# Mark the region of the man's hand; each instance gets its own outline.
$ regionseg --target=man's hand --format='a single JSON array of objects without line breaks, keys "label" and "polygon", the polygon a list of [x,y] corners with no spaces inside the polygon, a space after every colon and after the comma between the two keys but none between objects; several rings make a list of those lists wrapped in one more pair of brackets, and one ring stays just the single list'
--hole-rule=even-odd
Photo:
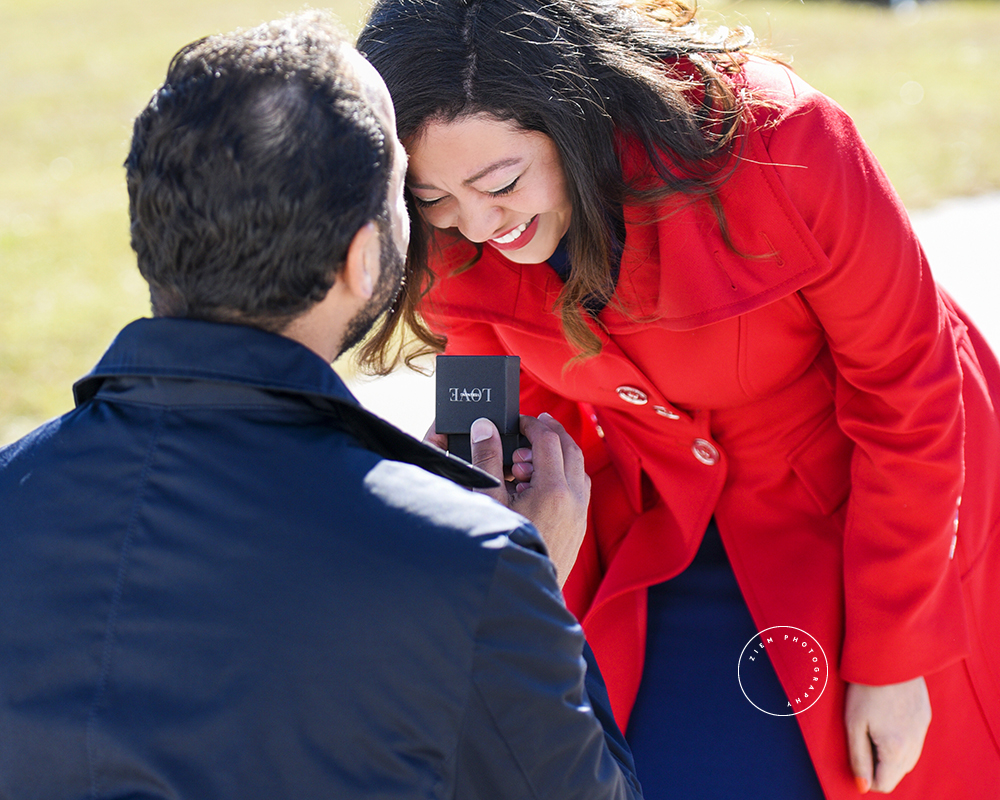
[{"label": "man's hand", "polygon": [[906,682],[882,686],[872,686],[861,684],[848,684],[846,689],[845,718],[851,766],[861,792],[871,791],[886,793],[891,792],[899,782],[917,764],[931,717],[931,707],[924,677],[920,677]]},{"label": "man's hand", "polygon": [[[485,418],[477,419],[471,427],[472,463],[503,481],[506,477],[514,479],[494,489],[478,490],[529,519],[541,534],[555,568],[560,586],[564,584],[575,561],[585,533],[590,493],[590,478],[585,474],[583,453],[560,423],[544,412],[539,418],[521,415],[519,427],[532,446],[515,450],[510,475],[504,476],[500,436],[494,424]],[[446,437],[434,432],[433,425],[423,439],[444,449],[447,445]]]}]

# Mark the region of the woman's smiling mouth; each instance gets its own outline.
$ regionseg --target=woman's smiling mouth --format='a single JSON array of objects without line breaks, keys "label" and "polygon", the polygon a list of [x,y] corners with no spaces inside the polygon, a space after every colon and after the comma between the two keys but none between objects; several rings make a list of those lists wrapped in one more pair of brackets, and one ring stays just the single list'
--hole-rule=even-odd
[{"label": "woman's smiling mouth", "polygon": [[522,247],[529,243],[537,230],[538,218],[536,214],[529,222],[523,223],[507,233],[500,237],[488,240],[489,244],[500,250],[517,249]]}]

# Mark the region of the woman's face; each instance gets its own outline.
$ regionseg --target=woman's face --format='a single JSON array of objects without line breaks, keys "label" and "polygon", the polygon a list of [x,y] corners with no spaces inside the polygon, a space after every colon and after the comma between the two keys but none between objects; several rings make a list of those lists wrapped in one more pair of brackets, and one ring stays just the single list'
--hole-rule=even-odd
[{"label": "woman's face", "polygon": [[423,218],[434,228],[456,228],[467,239],[496,248],[512,261],[524,264],[541,263],[550,257],[570,225],[571,208],[560,158],[553,140],[541,133],[523,130],[511,121],[500,121],[483,113],[449,121],[431,121],[418,135],[403,141],[409,156],[407,185]]}]

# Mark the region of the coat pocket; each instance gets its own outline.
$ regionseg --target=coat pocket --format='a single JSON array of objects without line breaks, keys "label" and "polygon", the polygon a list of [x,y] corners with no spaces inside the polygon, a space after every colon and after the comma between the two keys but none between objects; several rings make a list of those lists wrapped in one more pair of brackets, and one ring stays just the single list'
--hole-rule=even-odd
[{"label": "coat pocket", "polygon": [[831,411],[805,439],[788,454],[788,462],[823,514],[830,515],[844,503],[850,494],[851,461],[855,443],[839,428],[835,412]]}]

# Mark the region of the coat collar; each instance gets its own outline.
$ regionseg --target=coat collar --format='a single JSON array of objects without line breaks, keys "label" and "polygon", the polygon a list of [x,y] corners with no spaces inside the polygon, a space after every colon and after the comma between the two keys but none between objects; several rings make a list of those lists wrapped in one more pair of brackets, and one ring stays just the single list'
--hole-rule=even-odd
[{"label": "coat collar", "polygon": [[[797,291],[831,270],[831,264],[782,184],[782,172],[801,166],[772,164],[759,126],[742,134],[726,181],[717,189],[730,239],[726,240],[708,201],[685,197],[669,199],[654,206],[625,205],[626,241],[615,298],[599,315],[595,334],[631,333],[652,322],[668,330],[687,331],[751,312]],[[487,246],[479,263],[457,274],[454,269],[474,256],[473,247],[464,241],[444,244],[432,262],[439,277],[427,299],[431,317],[483,321],[515,327],[560,340],[563,336],[555,306],[563,283],[547,264],[519,266]],[[628,182],[648,173],[648,158],[636,142],[625,142],[621,148],[623,174]]]},{"label": "coat collar", "polygon": [[322,358],[294,340],[251,327],[185,319],[161,318],[135,320],[121,331],[95,368],[73,386],[77,406],[94,398],[108,384],[121,383],[123,379],[137,379],[148,400],[168,404],[181,398],[188,405],[216,403],[227,392],[234,395],[254,392],[258,403],[307,405],[323,414],[330,422],[354,436],[366,448],[385,458],[411,463],[469,488],[489,488],[499,484],[492,476],[432,446],[419,441],[362,408],[337,373]]},{"label": "coat collar", "polygon": [[190,379],[239,384],[294,393],[322,394],[358,404],[339,376],[315,353],[291,339],[247,326],[177,318],[138,319],[125,327],[117,336],[94,369],[74,385],[74,394],[78,405],[94,396],[105,379],[115,376],[134,376]]}]

